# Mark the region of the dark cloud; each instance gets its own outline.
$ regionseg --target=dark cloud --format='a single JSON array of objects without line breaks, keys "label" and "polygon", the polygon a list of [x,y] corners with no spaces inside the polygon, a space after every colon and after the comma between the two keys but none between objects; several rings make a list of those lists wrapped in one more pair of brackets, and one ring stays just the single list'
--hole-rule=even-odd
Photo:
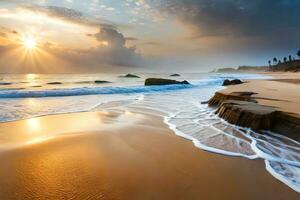
[{"label": "dark cloud", "polygon": [[181,20],[193,26],[198,32],[200,36],[217,36],[221,35],[244,36],[279,36],[284,33],[295,32],[299,33],[300,29],[300,25],[299,21],[300,15],[300,1],[296,0],[246,0],[162,0],[159,4],[160,8],[168,13],[176,16]]},{"label": "dark cloud", "polygon": [[121,48],[125,46],[126,41],[125,37],[121,33],[114,29],[108,28],[100,28],[100,31],[94,35],[96,39],[100,42],[108,42],[110,47],[115,48]]},{"label": "dark cloud", "polygon": [[115,65],[124,66],[128,66],[132,67],[141,65],[143,61],[141,55],[137,54],[134,47],[126,47],[125,45],[127,40],[122,33],[118,32],[117,30],[105,27],[101,27],[98,33],[92,35],[98,41],[100,45],[96,48],[86,49],[88,50],[83,50],[69,51],[69,55],[67,55],[71,60],[77,57],[80,57],[87,62],[105,63]]}]

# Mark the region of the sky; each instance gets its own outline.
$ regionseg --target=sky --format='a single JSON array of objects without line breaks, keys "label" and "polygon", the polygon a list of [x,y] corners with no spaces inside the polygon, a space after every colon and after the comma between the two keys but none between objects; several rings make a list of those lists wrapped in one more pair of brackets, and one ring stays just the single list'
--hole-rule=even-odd
[{"label": "sky", "polygon": [[215,68],[232,67],[243,65],[252,65],[256,66],[267,65],[268,61],[274,57],[280,58],[291,55],[296,58],[296,53],[300,48],[300,0],[151,0],[49,0],[0,0],[0,73],[83,73],[106,72],[199,72],[210,71]]}]

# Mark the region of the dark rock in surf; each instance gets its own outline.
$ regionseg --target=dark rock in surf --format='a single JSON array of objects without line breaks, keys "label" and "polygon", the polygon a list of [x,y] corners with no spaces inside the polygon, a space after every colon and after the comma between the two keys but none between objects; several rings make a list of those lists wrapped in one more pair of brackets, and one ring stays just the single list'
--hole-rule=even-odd
[{"label": "dark rock in surf", "polygon": [[237,79],[231,80],[228,79],[224,80],[224,81],[222,85],[223,86],[233,85],[242,84],[243,82],[241,80]]},{"label": "dark rock in surf", "polygon": [[170,75],[170,77],[179,77],[181,75],[179,74],[174,74]]},{"label": "dark rock in surf", "polygon": [[94,83],[99,84],[111,83],[112,82],[101,80],[95,80]]},{"label": "dark rock in surf", "polygon": [[50,85],[55,85],[62,84],[62,82],[50,82],[46,84]]},{"label": "dark rock in surf", "polygon": [[12,85],[12,83],[6,82],[0,82],[0,85]]},{"label": "dark rock in surf", "polygon": [[145,86],[158,85],[165,85],[180,84],[190,84],[189,82],[185,80],[183,81],[178,81],[169,79],[155,78],[149,78],[145,80]]}]

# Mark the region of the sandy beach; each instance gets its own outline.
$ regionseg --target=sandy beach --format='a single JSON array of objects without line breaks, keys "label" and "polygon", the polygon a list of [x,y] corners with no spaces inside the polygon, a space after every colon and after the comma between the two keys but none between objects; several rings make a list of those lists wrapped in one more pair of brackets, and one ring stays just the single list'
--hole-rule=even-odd
[{"label": "sandy beach", "polygon": [[242,158],[224,156],[203,151],[197,148],[189,141],[175,135],[162,121],[160,117],[129,112],[114,111],[104,112],[80,113],[49,116],[0,124],[1,136],[1,143],[8,144],[1,150],[0,159],[2,160],[0,174],[0,199],[140,199],[211,199],[226,200],[241,199],[245,200],[260,199],[299,199],[299,194],[271,176],[266,170],[262,160],[249,160]]},{"label": "sandy beach", "polygon": [[144,0],[30,0],[0,0],[0,200],[300,200],[300,22],[300,0]]}]

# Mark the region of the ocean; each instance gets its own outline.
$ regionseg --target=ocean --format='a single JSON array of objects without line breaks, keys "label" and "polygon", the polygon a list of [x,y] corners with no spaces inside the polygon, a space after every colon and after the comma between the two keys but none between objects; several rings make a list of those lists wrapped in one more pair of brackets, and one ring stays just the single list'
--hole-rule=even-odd
[{"label": "ocean", "polygon": [[[203,150],[228,156],[238,156],[247,159],[263,159],[267,170],[270,174],[298,192],[300,192],[300,144],[292,139],[270,132],[259,134],[249,129],[231,125],[216,116],[214,110],[201,102],[209,100],[217,90],[223,89],[221,85],[224,79],[230,78],[251,79],[258,79],[271,78],[263,75],[253,74],[225,74],[203,73],[185,73],[178,77],[172,77],[168,74],[139,73],[140,78],[126,78],[118,74],[62,74],[58,75],[46,74],[0,74],[0,122],[14,121],[41,116],[65,113],[95,111],[105,109],[127,109],[154,114],[163,117],[164,121],[175,134],[192,141],[195,146]],[[191,85],[144,86],[144,80],[149,77],[167,78],[190,81]]]}]

